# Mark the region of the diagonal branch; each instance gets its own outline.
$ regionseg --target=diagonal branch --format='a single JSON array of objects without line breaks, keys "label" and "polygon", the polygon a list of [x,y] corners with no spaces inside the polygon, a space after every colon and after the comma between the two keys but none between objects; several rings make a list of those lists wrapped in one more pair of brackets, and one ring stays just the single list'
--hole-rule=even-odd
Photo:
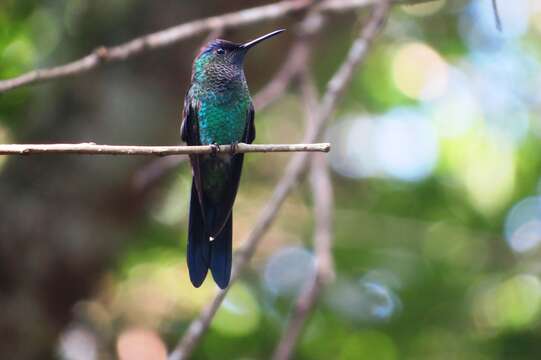
[{"label": "diagonal branch", "polygon": [[[66,64],[50,68],[35,70],[10,79],[0,81],[0,93],[25,85],[82,74],[96,68],[104,63],[122,61],[148,51],[172,45],[185,39],[210,31],[219,30],[277,19],[299,11],[307,9],[314,4],[312,0],[286,0],[276,3],[252,8],[230,13],[189,22],[160,31],[139,37],[120,45],[109,47],[100,47],[91,53],[80,59]],[[376,0],[329,0],[315,6],[321,11],[336,12],[343,12],[369,5]]]},{"label": "diagonal branch", "polygon": [[309,44],[320,30],[323,24],[323,20],[317,11],[315,11],[306,16],[296,30],[296,40],[289,50],[285,60],[271,81],[257,93],[253,100],[254,106],[258,111],[268,106],[285,92],[292,80],[297,77],[301,70],[305,70],[308,62],[310,53],[309,48]]},{"label": "diagonal branch", "polygon": [[315,250],[316,254],[315,274],[305,285],[300,294],[273,356],[273,360],[286,360],[291,358],[296,344],[298,341],[305,323],[310,315],[326,283],[334,277],[333,263],[331,251],[332,235],[332,223],[333,191],[326,159],[319,156],[313,156],[311,167],[311,183],[314,200],[314,209],[316,221],[316,227],[314,237]]},{"label": "diagonal branch", "polygon": [[502,31],[502,24],[500,16],[498,7],[497,0],[492,0],[492,6],[495,20],[496,26],[499,31]]},{"label": "diagonal branch", "polygon": [[[307,9],[312,5],[313,1],[309,0],[285,0],[278,3],[256,7],[239,11],[189,22],[136,38],[120,45],[109,47],[100,46],[91,53],[75,61],[59,66],[31,71],[10,79],[0,80],[0,93],[5,92],[23,86],[82,74],[92,70],[107,62],[116,62],[125,60],[145,52],[173,45],[188,38],[196,36],[209,31],[222,30],[281,18],[299,11]],[[317,10],[324,12],[333,12],[340,13],[367,6],[377,2],[377,0],[327,0],[316,6]],[[430,2],[436,0],[394,0],[393,3],[400,4],[412,4]]]},{"label": "diagonal branch", "polygon": [[[314,276],[309,279],[301,291],[278,344],[273,355],[273,360],[285,360],[290,359],[303,328],[324,287],[325,283],[334,277],[334,269],[331,249],[332,237],[332,225],[333,191],[329,171],[325,159],[318,156],[312,156],[310,180],[314,202],[315,223],[314,244],[316,258]],[[305,111],[311,123],[315,117],[314,111],[317,107],[317,92],[311,79],[305,73],[301,88],[303,95]]]},{"label": "diagonal branch", "polygon": [[79,144],[10,144],[0,145],[0,155],[13,155],[62,154],[95,155],[148,155],[161,156],[191,154],[232,153],[253,153],[257,152],[261,153],[274,152],[328,152],[330,149],[330,143],[308,144],[250,144],[240,143],[235,146],[229,145],[175,146],[138,146],[100,145],[92,143],[81,143]]},{"label": "diagonal branch", "polygon": [[[384,0],[378,2],[372,15],[368,22],[352,45],[346,59],[328,83],[326,92],[321,105],[317,112],[317,117],[314,121],[314,125],[308,129],[305,135],[305,140],[315,141],[320,135],[332,114],[341,95],[345,90],[351,79],[355,69],[365,59],[370,45],[386,19],[390,6],[390,1]],[[240,273],[248,263],[264,235],[274,220],[278,212],[289,193],[297,183],[305,171],[309,158],[308,154],[300,153],[292,157],[283,176],[277,185],[271,198],[261,213],[258,220],[239,251],[237,251],[231,280],[232,285],[238,278]],[[193,320],[186,332],[170,356],[170,360],[186,359],[190,356],[209,326],[215,314],[225,297],[229,288],[218,292],[215,298],[204,308],[199,317]]]}]

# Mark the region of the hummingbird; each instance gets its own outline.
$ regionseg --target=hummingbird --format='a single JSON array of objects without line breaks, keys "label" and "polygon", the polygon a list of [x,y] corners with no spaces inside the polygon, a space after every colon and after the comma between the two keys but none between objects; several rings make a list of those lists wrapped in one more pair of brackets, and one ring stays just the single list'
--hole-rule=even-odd
[{"label": "hummingbird", "polygon": [[[181,139],[189,145],[233,145],[233,149],[240,142],[251,144],[255,140],[254,110],[243,67],[245,57],[249,50],[258,44],[284,31],[280,29],[241,44],[219,39],[210,42],[203,46],[193,63],[191,83],[184,100],[183,117],[181,127]],[[215,152],[210,154],[198,155],[190,155],[192,170],[192,181],[188,230],[187,258],[190,280],[195,287],[199,287],[203,282],[209,269],[217,285],[224,290],[230,282],[232,259],[232,209],[238,189],[243,163],[243,153],[221,153]]]}]

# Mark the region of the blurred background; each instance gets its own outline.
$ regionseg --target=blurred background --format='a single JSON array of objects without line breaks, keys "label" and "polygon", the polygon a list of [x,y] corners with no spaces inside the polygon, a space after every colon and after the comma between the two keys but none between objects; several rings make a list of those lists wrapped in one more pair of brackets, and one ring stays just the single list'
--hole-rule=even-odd
[{"label": "blurred background", "polygon": [[[395,6],[383,35],[379,37],[364,67],[356,75],[325,137],[334,147],[328,156],[336,198],[334,254],[337,278],[326,289],[298,344],[295,359],[537,359],[541,357],[541,90],[541,0],[499,1],[503,32],[497,31],[490,0],[438,0],[421,5]],[[198,290],[189,283],[185,255],[190,168],[183,162],[147,187],[139,183],[155,159],[139,157],[44,156],[0,158],[0,357],[18,359],[163,359],[216,290],[211,278]],[[179,145],[180,114],[194,56],[205,36],[199,37],[76,77],[18,89],[0,95],[0,143],[92,142],[110,144]],[[191,20],[266,3],[262,1],[25,0],[0,1],[0,79],[5,79],[30,70],[75,60],[101,45],[116,45],[137,36]],[[194,357],[198,359],[263,359],[272,353],[299,289],[313,269],[313,218],[310,188],[304,183],[292,193],[240,281],[234,284]],[[235,208],[235,247],[247,235],[281,175],[289,154],[249,154]],[[331,15],[316,43],[311,71],[321,89],[342,60],[353,38],[357,16],[354,11],[344,15]],[[303,134],[302,105],[295,88],[256,115],[257,143],[299,142]],[[251,52],[245,70],[253,94],[266,84],[285,58],[293,36],[291,32]],[[278,27],[293,28],[299,17],[293,16],[277,21],[227,31],[222,37],[242,42]]]}]

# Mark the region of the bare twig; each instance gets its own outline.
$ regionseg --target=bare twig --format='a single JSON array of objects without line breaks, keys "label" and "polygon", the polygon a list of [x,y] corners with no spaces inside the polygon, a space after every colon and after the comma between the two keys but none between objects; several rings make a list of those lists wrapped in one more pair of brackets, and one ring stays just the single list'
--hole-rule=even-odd
[{"label": "bare twig", "polygon": [[[369,46],[381,27],[388,13],[390,5],[388,0],[379,1],[371,18],[351,47],[345,61],[329,82],[321,106],[317,112],[317,117],[314,121],[314,126],[307,130],[304,138],[315,141],[319,136],[334,110],[340,96],[345,90],[350,81],[355,69],[365,58]],[[274,220],[281,206],[292,189],[298,182],[305,170],[309,159],[308,155],[300,153],[293,156],[288,165],[271,198],[261,213],[254,227],[235,256],[231,284],[235,281],[252,256],[261,239]],[[185,359],[189,357],[207,329],[213,317],[224,299],[229,288],[218,292],[215,298],[205,307],[200,316],[193,320],[183,337],[170,356],[170,360],[176,360]]]},{"label": "bare twig", "polygon": [[312,190],[314,194],[315,203],[314,205],[316,222],[315,245],[315,250],[317,262],[317,274],[321,281],[325,283],[334,279],[334,263],[332,255],[332,236],[333,232],[332,219],[332,212],[334,205],[333,189],[327,162],[325,158],[316,155],[313,156],[311,177],[312,183]]},{"label": "bare twig", "polygon": [[[172,45],[180,41],[206,32],[247,25],[252,23],[273,20],[308,8],[313,4],[312,0],[287,0],[272,4],[248,9],[240,11],[189,22],[160,31],[142,36],[120,45],[109,47],[100,47],[88,55],[78,60],[62,65],[46,69],[35,70],[10,79],[0,81],[0,93],[25,85],[82,74],[91,70],[106,62],[122,61],[147,51]],[[328,0],[316,6],[322,11],[342,12],[369,5],[376,0]]]},{"label": "bare twig", "polygon": [[327,166],[325,159],[318,156],[312,156],[311,176],[312,192],[314,196],[314,206],[316,225],[314,240],[316,251],[316,263],[315,274],[306,283],[299,296],[273,356],[273,360],[286,360],[291,358],[295,346],[298,341],[304,325],[311,313],[327,281],[334,277],[333,263],[331,251],[332,233],[332,210],[333,202],[332,187]]},{"label": "bare twig", "polygon": [[240,143],[235,146],[227,145],[179,146],[134,146],[100,145],[92,143],[81,143],[79,144],[12,144],[0,145],[0,155],[25,155],[48,154],[68,154],[91,155],[148,155],[161,156],[191,154],[229,153],[278,152],[328,152],[330,149],[330,143],[308,144],[248,144]]},{"label": "bare twig", "polygon": [[198,48],[194,54],[194,58],[199,53],[200,49],[207,45],[210,42],[216,39],[221,37],[224,33],[224,29],[222,28],[217,28],[213,30],[204,38],[204,39],[201,43],[199,49]]},{"label": "bare twig", "polygon": [[287,325],[283,332],[277,348],[272,358],[274,360],[286,360],[290,358],[297,342],[304,325],[314,306],[321,292],[323,284],[318,274],[315,274],[304,287],[301,291]]},{"label": "bare twig", "polygon": [[[325,159],[317,156],[312,156],[312,160],[310,176],[312,192],[314,200],[315,226],[314,243],[316,259],[314,276],[309,279],[301,291],[273,356],[273,360],[287,360],[291,357],[304,325],[317,301],[326,282],[334,278],[334,269],[331,250],[332,236],[332,225],[333,191],[329,171]],[[303,95],[305,107],[305,112],[312,123],[316,116],[313,111],[317,108],[317,94],[315,86],[307,74],[304,74],[301,88]]]},{"label": "bare twig", "polygon": [[276,99],[284,93],[290,83],[301,71],[305,69],[308,63],[310,43],[315,35],[321,28],[323,24],[322,18],[316,9],[303,20],[296,30],[296,35],[297,39],[289,51],[287,55],[286,59],[271,81],[254,97],[254,107],[258,110],[268,106]]},{"label": "bare twig", "polygon": [[306,63],[307,52],[305,42],[297,41],[290,50],[284,62],[271,81],[257,93],[253,100],[255,108],[259,110],[268,106],[278,98],[285,92],[293,78],[297,75],[299,71]]},{"label": "bare twig", "polygon": [[502,24],[498,8],[497,0],[492,0],[492,7],[493,9],[496,26],[499,31],[502,31]]},{"label": "bare twig", "polygon": [[[334,263],[332,257],[331,243],[332,241],[332,210],[334,207],[333,190],[329,170],[325,159],[317,156],[312,156],[311,178],[312,191],[314,199],[314,206],[316,225],[314,240],[315,251],[317,259],[317,269],[324,281],[329,281],[334,278]],[[303,78],[301,90],[304,97],[305,111],[312,119],[311,124],[317,117],[316,111],[318,98],[316,86],[311,78],[307,73]]]},{"label": "bare twig", "polygon": [[[109,47],[102,46],[82,58],[66,64],[44,69],[34,70],[9,79],[0,80],[0,93],[5,92],[23,86],[82,74],[96,68],[106,62],[113,62],[122,61],[148,51],[172,45],[183,40],[206,32],[242,26],[258,22],[274,20],[305,9],[311,6],[312,0],[285,0],[278,3],[256,7],[226,14],[189,22],[136,38],[120,45]],[[328,0],[317,6],[318,10],[325,12],[345,12],[370,5],[378,0]],[[430,2],[435,0],[393,0],[397,4],[412,4]]]}]

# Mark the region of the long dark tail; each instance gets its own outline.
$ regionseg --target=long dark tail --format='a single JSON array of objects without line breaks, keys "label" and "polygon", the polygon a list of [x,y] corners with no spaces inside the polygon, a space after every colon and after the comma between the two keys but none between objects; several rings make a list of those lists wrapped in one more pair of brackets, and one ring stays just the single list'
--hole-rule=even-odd
[{"label": "long dark tail", "polygon": [[196,189],[195,184],[192,182],[192,187],[189,214],[188,241],[188,268],[191,282],[195,287],[199,287],[203,283],[208,271],[210,263],[210,249],[209,236],[206,234],[203,216]]},{"label": "long dark tail", "polygon": [[223,289],[227,287],[229,283],[231,274],[232,256],[232,213],[231,213],[220,233],[210,244],[210,267],[213,278],[220,288]]},{"label": "long dark tail", "polygon": [[[209,268],[211,269],[212,275],[219,287],[223,289],[227,287],[230,280],[232,260],[232,213],[219,233],[211,242],[205,225],[201,207],[195,186],[192,182],[192,186],[189,215],[188,242],[188,266],[191,283],[196,287],[199,287],[205,279]],[[216,210],[214,209],[205,209],[208,210]]]}]

